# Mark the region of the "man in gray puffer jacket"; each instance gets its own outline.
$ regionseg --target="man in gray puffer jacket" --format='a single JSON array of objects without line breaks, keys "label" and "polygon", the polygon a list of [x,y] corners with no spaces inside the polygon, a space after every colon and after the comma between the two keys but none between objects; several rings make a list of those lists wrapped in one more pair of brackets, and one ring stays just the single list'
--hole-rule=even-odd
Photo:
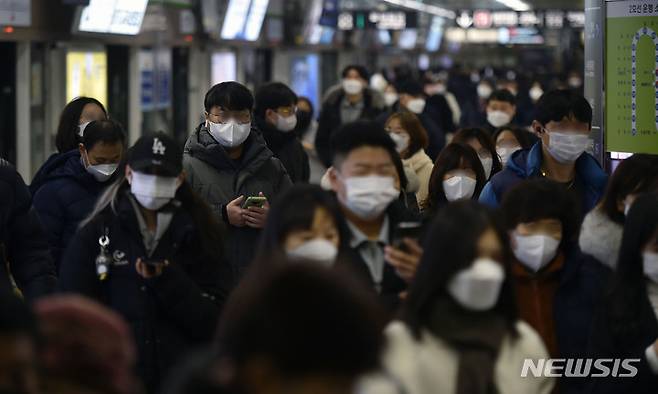
[{"label": "man in gray puffer jacket", "polygon": [[225,82],[213,86],[207,93],[204,101],[206,121],[200,125],[189,138],[185,147],[183,164],[190,183],[196,192],[212,207],[217,219],[228,227],[226,249],[236,277],[240,278],[253,258],[257,248],[260,232],[266,221],[269,208],[268,202],[247,207],[244,204],[249,197],[266,197],[269,202],[280,192],[293,185],[284,167],[267,147],[263,138],[257,130],[251,128],[252,112],[254,101],[252,94],[247,88],[236,82]]}]

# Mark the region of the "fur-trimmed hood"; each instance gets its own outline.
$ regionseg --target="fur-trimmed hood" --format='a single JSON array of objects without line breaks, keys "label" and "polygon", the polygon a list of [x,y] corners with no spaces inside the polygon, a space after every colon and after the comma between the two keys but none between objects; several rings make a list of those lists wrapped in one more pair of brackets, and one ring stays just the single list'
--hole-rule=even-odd
[{"label": "fur-trimmed hood", "polygon": [[614,270],[616,266],[620,248],[623,230],[623,226],[613,221],[599,208],[594,208],[585,218],[580,232],[579,243],[582,252],[591,255],[600,262]]}]

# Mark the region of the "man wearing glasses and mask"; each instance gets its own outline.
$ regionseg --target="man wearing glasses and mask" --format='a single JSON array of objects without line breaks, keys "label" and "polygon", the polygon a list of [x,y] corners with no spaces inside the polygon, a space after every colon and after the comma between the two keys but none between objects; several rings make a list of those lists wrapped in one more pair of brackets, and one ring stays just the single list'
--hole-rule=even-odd
[{"label": "man wearing glasses and mask", "polygon": [[292,185],[291,181],[284,167],[267,146],[261,134],[252,129],[252,109],[254,105],[253,95],[246,87],[236,82],[224,82],[214,86],[207,92],[204,102],[206,119],[189,138],[186,144],[184,154],[184,165],[189,181],[196,192],[212,207],[217,219],[229,226],[227,233],[227,250],[236,278],[240,277],[253,257],[261,230],[266,222],[270,199]]}]

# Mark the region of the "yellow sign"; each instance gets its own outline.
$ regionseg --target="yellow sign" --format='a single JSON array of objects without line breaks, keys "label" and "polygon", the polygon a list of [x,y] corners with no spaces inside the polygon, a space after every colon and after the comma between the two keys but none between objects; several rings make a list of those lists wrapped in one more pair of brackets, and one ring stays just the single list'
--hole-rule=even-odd
[{"label": "yellow sign", "polygon": [[66,98],[68,103],[76,97],[85,96],[97,99],[107,108],[107,56],[105,52],[99,51],[68,51],[66,61],[67,65]]}]

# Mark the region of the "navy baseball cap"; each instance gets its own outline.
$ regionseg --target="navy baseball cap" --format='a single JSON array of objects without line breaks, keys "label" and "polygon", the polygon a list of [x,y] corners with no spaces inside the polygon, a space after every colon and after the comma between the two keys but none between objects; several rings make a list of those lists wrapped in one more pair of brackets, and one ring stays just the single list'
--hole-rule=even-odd
[{"label": "navy baseball cap", "polygon": [[178,176],[182,170],[182,150],[174,139],[163,132],[157,132],[141,136],[129,151],[127,162],[131,169],[138,172],[155,173],[159,175],[172,176]]}]

